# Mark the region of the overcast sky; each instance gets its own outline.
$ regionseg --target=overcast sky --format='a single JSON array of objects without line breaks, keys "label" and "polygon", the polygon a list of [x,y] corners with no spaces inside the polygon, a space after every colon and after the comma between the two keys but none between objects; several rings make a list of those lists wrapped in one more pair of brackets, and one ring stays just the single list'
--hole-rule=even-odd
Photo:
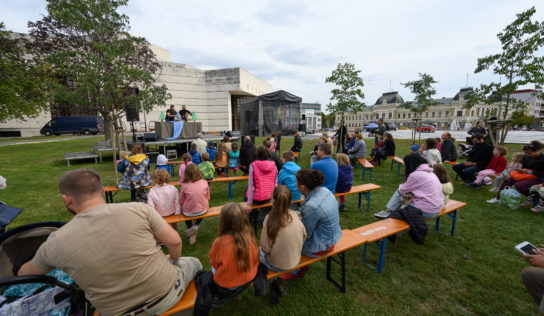
[{"label": "overcast sky", "polygon": [[[303,98],[303,102],[320,102],[324,111],[333,86],[324,82],[338,63],[351,62],[360,70],[364,83],[365,104],[372,105],[383,92],[398,91],[405,100],[412,100],[413,96],[399,83],[417,79],[419,72],[429,73],[438,81],[436,97],[453,97],[460,88],[467,86],[474,86],[498,79],[490,73],[473,74],[478,58],[499,52],[500,47],[496,34],[515,19],[515,15],[533,6],[537,8],[536,19],[544,21],[544,5],[543,1],[505,0],[481,1],[438,1],[426,0],[382,1],[231,1],[130,0],[128,7],[121,9],[130,17],[131,33],[144,37],[150,42],[169,50],[172,61],[203,69],[241,67],[270,83],[275,90],[283,89]],[[19,32],[27,32],[27,21],[37,21],[45,13],[46,2],[41,0],[0,1],[1,20],[5,23],[7,29]]]}]

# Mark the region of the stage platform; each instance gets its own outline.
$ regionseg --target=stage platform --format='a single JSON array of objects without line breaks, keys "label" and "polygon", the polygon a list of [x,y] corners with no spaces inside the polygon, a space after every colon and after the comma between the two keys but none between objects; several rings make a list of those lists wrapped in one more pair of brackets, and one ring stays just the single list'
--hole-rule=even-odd
[{"label": "stage platform", "polygon": [[[146,148],[146,152],[151,151],[148,149],[153,148],[158,148],[163,147],[163,152],[165,153],[168,146],[175,146],[178,144],[185,144],[187,152],[191,143],[197,140],[196,136],[195,138],[172,139],[172,140],[167,139],[152,141],[137,141],[141,144]],[[222,140],[224,136],[206,135],[203,137],[204,141],[208,142],[212,141],[217,142]],[[233,141],[239,140],[238,136],[234,136],[229,138]]]}]

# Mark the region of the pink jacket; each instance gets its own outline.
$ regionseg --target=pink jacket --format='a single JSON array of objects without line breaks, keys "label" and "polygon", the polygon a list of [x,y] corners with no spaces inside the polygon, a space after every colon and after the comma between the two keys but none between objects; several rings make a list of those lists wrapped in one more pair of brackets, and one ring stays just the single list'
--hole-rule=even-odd
[{"label": "pink jacket", "polygon": [[180,195],[179,202],[181,206],[182,204],[184,214],[200,213],[208,209],[209,207],[210,194],[208,182],[203,179],[193,182],[186,183],[182,183],[180,191]]},{"label": "pink jacket", "polygon": [[184,176],[184,172],[187,165],[192,164],[193,164],[192,161],[190,161],[186,164],[182,163],[181,165],[180,163],[179,176],[180,176],[179,181],[181,183],[183,183]]},{"label": "pink jacket", "polygon": [[399,185],[400,194],[404,194],[410,192],[414,195],[414,206],[424,211],[422,212],[433,213],[440,212],[443,207],[444,197],[441,184],[437,176],[433,173],[433,169],[427,164],[421,164],[415,171],[410,174],[405,182]]},{"label": "pink jacket", "polygon": [[268,200],[272,198],[272,192],[276,184],[278,172],[275,165],[274,161],[257,160],[250,165],[248,181],[248,189],[246,194],[247,198],[247,203],[252,206],[253,200],[262,201]]},{"label": "pink jacket", "polygon": [[180,208],[178,192],[177,188],[175,186],[168,184],[162,185],[157,185],[151,188],[148,194],[148,198],[147,203],[151,206],[163,217],[168,216],[174,214],[180,214]]}]

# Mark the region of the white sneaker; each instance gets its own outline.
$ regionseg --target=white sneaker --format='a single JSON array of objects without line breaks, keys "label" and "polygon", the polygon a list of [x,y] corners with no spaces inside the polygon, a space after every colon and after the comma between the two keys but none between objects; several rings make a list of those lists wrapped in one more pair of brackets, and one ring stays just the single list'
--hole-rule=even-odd
[{"label": "white sneaker", "polygon": [[495,196],[495,198],[493,198],[489,200],[485,201],[488,203],[490,203],[495,204],[499,202],[499,198],[498,200]]},{"label": "white sneaker", "polygon": [[190,237],[198,233],[198,226],[194,225],[192,227],[184,231],[183,234],[186,237]]},{"label": "white sneaker", "polygon": [[499,188],[495,187],[494,187],[490,189],[489,192],[499,192]]}]

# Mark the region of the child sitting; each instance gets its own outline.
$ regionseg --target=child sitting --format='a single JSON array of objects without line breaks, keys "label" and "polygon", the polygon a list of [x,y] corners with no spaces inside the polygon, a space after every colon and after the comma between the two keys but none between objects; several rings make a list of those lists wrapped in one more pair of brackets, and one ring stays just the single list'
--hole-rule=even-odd
[{"label": "child sitting", "polygon": [[228,167],[227,172],[227,177],[228,175],[228,170],[232,170],[233,172],[233,176],[236,176],[236,172],[239,168],[239,160],[240,150],[239,152],[237,143],[233,143],[231,147],[231,149],[228,154],[229,158],[227,166]]},{"label": "child sitting", "polygon": [[[187,165],[184,176],[183,183],[180,190],[180,195],[179,202],[182,207],[183,215],[190,217],[199,216],[207,212],[209,205],[210,194],[208,182],[203,179],[196,164]],[[185,222],[187,229],[183,234],[189,238],[190,245],[194,245],[197,237],[199,226],[202,220],[202,219],[195,220],[194,226],[192,220],[186,221]]]},{"label": "child sitting", "polygon": [[[496,146],[493,150],[493,156],[491,160],[485,169],[479,172],[475,181],[471,183],[467,183],[467,186],[472,186],[475,190],[481,187],[483,182],[486,177],[491,176],[497,176],[501,174],[501,172],[505,170],[507,163],[505,156],[507,152],[506,148],[502,146]],[[491,180],[487,179],[488,183],[486,184],[491,184]]]},{"label": "child sitting", "polygon": [[241,204],[231,202],[222,207],[219,219],[218,237],[214,241],[209,254],[209,262],[212,267],[213,281],[217,286],[221,288],[221,292],[226,293],[225,300],[236,295],[246,289],[255,278],[257,274],[259,262],[257,241],[248,219],[247,213]]},{"label": "child sitting", "polygon": [[199,164],[201,160],[200,158],[200,154],[197,149],[198,149],[198,145],[194,142],[192,143],[191,144],[191,150],[188,151],[188,152],[191,156],[193,163],[198,165]]},{"label": "child sitting", "polygon": [[117,169],[119,172],[123,173],[125,168],[125,164],[126,162],[125,158],[128,156],[129,152],[125,151],[121,151],[121,152],[119,156],[120,159],[116,161]]},{"label": "child sitting", "polygon": [[212,163],[208,161],[209,159],[209,154],[205,151],[202,155],[202,161],[198,166],[200,172],[202,176],[205,180],[209,180],[213,179],[215,171],[215,168]]},{"label": "child sitting", "polygon": [[224,172],[226,177],[226,169],[228,162],[228,156],[226,151],[225,153],[226,147],[225,143],[221,142],[216,153],[215,161],[216,167],[218,167],[217,171],[220,177],[223,173]]},{"label": "child sitting", "polygon": [[278,185],[286,185],[291,192],[291,194],[293,201],[301,200],[301,194],[297,188],[296,183],[296,178],[295,173],[302,168],[294,162],[295,158],[293,151],[287,151],[282,153],[282,160],[283,164],[282,168],[279,172],[277,182]]},{"label": "child sitting", "polygon": [[[371,151],[370,153],[369,162],[375,161],[374,160],[375,158],[378,153],[385,145],[384,141],[383,136],[379,136],[377,141],[374,147]],[[354,136],[353,139],[355,138]]]},{"label": "child sitting", "polygon": [[[349,160],[348,156],[344,154],[337,154],[336,158],[338,166],[338,177],[336,187],[336,193],[342,193],[350,191],[353,183],[353,170]],[[345,200],[345,196],[339,196],[340,202],[339,211],[346,211]]]},{"label": "child sitting", "polygon": [[157,160],[155,170],[162,169],[169,171],[169,167],[167,164],[168,160],[165,155],[161,154],[159,154],[157,158]]},{"label": "child sitting", "polygon": [[209,155],[209,161],[215,161],[215,155],[217,150],[216,145],[214,142],[209,142],[207,147],[206,150]]},{"label": "child sitting", "polygon": [[423,148],[424,152],[422,156],[426,159],[429,165],[432,166],[435,164],[440,164],[442,163],[440,151],[436,148],[436,140],[433,138],[428,138],[426,139],[425,139]]},{"label": "child sitting", "polygon": [[184,176],[184,172],[187,166],[191,164],[193,164],[192,159],[190,154],[186,153],[184,153],[181,158],[182,159],[182,163],[180,164],[179,175],[179,182],[182,183],[183,183]]},{"label": "child sitting", "polygon": [[454,187],[452,183],[448,173],[446,169],[443,165],[439,164],[434,164],[433,167],[433,171],[434,173],[438,178],[441,184],[444,197],[444,207],[446,206],[449,200],[449,195],[453,194],[454,190]]},{"label": "child sitting", "polygon": [[508,165],[505,170],[501,172],[501,174],[496,177],[494,182],[494,186],[488,191],[493,192],[499,192],[501,183],[505,178],[509,176],[510,172],[511,172],[515,170],[521,169],[522,167],[523,158],[525,154],[522,152],[517,152],[512,155],[512,160]]},{"label": "child sitting", "polygon": [[[304,226],[297,213],[290,209],[291,199],[291,192],[287,186],[279,185],[273,189],[273,205],[272,209],[266,217],[263,224],[260,242],[260,261],[270,270],[280,272],[294,268],[300,262],[302,247],[307,234]],[[285,292],[280,278],[273,278],[270,283],[270,302],[274,304],[278,303],[281,292]]]},{"label": "child sitting", "polygon": [[[152,174],[154,185],[150,190],[147,196],[147,203],[151,206],[163,217],[170,216],[176,214],[180,214],[180,208],[178,192],[177,188],[174,186],[169,184],[170,180],[170,175],[165,169],[155,169]],[[177,231],[178,227],[176,223],[170,225]]]}]

